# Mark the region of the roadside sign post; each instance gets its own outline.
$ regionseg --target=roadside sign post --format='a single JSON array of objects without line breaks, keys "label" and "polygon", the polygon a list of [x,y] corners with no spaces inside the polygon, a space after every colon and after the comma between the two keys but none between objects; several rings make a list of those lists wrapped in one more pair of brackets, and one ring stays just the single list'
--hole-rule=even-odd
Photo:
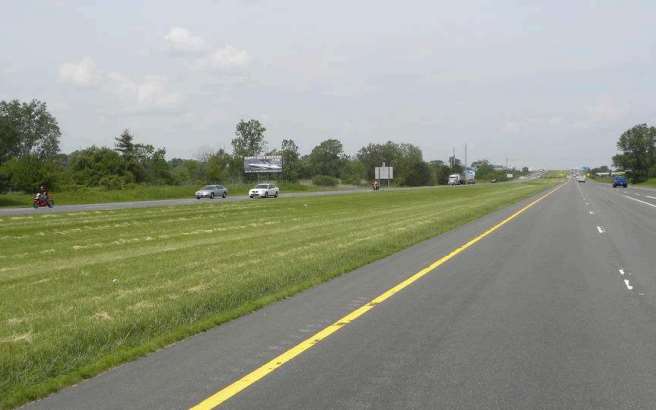
[{"label": "roadside sign post", "polygon": [[375,179],[380,181],[381,180],[387,180],[387,186],[389,189],[390,183],[390,182],[393,178],[393,167],[389,166],[388,166],[383,162],[382,166],[379,167],[375,167]]}]

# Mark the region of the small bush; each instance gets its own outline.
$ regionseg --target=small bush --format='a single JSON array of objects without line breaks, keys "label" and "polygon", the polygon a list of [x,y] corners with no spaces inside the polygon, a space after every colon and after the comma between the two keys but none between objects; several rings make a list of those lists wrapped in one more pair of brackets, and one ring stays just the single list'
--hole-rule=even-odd
[{"label": "small bush", "polygon": [[361,177],[358,175],[352,175],[342,178],[342,183],[352,185],[363,185],[363,181]]},{"label": "small bush", "polygon": [[99,181],[99,185],[103,187],[106,191],[115,190],[119,190],[124,188],[125,182],[123,178],[119,176],[115,175],[103,176]]},{"label": "small bush", "polygon": [[339,180],[337,178],[329,176],[323,175],[318,175],[312,178],[312,182],[314,185],[321,186],[336,186],[339,184]]}]

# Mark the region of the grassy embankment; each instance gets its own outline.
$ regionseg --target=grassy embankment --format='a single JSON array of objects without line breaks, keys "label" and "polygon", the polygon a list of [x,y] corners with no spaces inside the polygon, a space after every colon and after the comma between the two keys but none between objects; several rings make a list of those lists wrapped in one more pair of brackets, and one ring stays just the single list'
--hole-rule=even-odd
[{"label": "grassy embankment", "polygon": [[637,184],[637,186],[653,188],[656,188],[656,178],[649,178],[648,180],[639,184]]},{"label": "grassy embankment", "polygon": [[568,172],[567,171],[559,170],[551,170],[546,172],[543,178],[548,179],[559,179],[566,178],[568,174]]},{"label": "grassy embankment", "polygon": [[[0,407],[11,407],[41,396],[173,342],[236,317],[453,228],[541,191],[557,183],[555,179],[513,184],[488,184],[457,188],[358,193],[350,195],[222,203],[207,202],[188,206],[7,217],[0,219]],[[267,266],[263,268],[261,255],[266,255]]]},{"label": "grassy embankment", "polygon": [[[172,185],[156,186],[138,185],[131,188],[119,190],[108,190],[101,188],[83,188],[76,191],[53,192],[53,196],[57,205],[85,204],[96,203],[154,200],[188,198],[193,198],[194,192],[199,189],[202,185]],[[11,193],[9,194],[0,194],[0,207],[27,207],[32,205],[32,195],[24,193]],[[304,192],[328,190],[352,189],[354,186],[323,187],[301,183],[284,183],[279,185],[282,192]],[[241,184],[227,185],[230,195],[245,195],[256,183],[252,184]]]}]

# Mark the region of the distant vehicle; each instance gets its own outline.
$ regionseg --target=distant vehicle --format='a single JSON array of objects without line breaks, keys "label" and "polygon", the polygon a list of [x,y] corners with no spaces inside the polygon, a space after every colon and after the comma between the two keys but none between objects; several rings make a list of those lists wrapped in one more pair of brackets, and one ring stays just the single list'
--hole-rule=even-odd
[{"label": "distant vehicle", "polygon": [[475,179],[476,172],[472,169],[466,169],[464,172],[464,183],[467,184],[475,184],[476,180]]},{"label": "distant vehicle", "polygon": [[267,184],[259,184],[253,189],[249,190],[249,196],[251,199],[258,198],[265,198],[272,197],[277,198],[279,195],[279,188],[273,184]]},{"label": "distant vehicle", "polygon": [[448,185],[458,185],[463,184],[463,180],[459,174],[451,174],[453,175],[449,175],[448,181]]},{"label": "distant vehicle", "polygon": [[219,197],[226,198],[228,194],[228,190],[222,185],[207,185],[195,192],[195,196],[197,199],[206,198],[214,199],[215,197]]},{"label": "distant vehicle", "polygon": [[489,181],[492,183],[496,183],[497,181],[497,179],[495,178],[493,178]]},{"label": "distant vehicle", "polygon": [[586,176],[581,174],[580,174],[576,176],[576,181],[580,183],[585,183],[586,181]]},{"label": "distant vehicle", "polygon": [[627,188],[628,185],[627,180],[625,176],[614,176],[613,179],[613,185],[612,183],[613,188],[620,186]]}]

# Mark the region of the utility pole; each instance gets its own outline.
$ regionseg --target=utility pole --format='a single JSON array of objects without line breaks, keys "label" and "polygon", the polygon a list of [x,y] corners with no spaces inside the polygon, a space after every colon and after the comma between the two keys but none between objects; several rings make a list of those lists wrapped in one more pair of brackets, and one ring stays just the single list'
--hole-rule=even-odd
[{"label": "utility pole", "polygon": [[464,168],[467,169],[467,163],[468,165],[467,158],[467,145],[465,142],[464,151]]}]

